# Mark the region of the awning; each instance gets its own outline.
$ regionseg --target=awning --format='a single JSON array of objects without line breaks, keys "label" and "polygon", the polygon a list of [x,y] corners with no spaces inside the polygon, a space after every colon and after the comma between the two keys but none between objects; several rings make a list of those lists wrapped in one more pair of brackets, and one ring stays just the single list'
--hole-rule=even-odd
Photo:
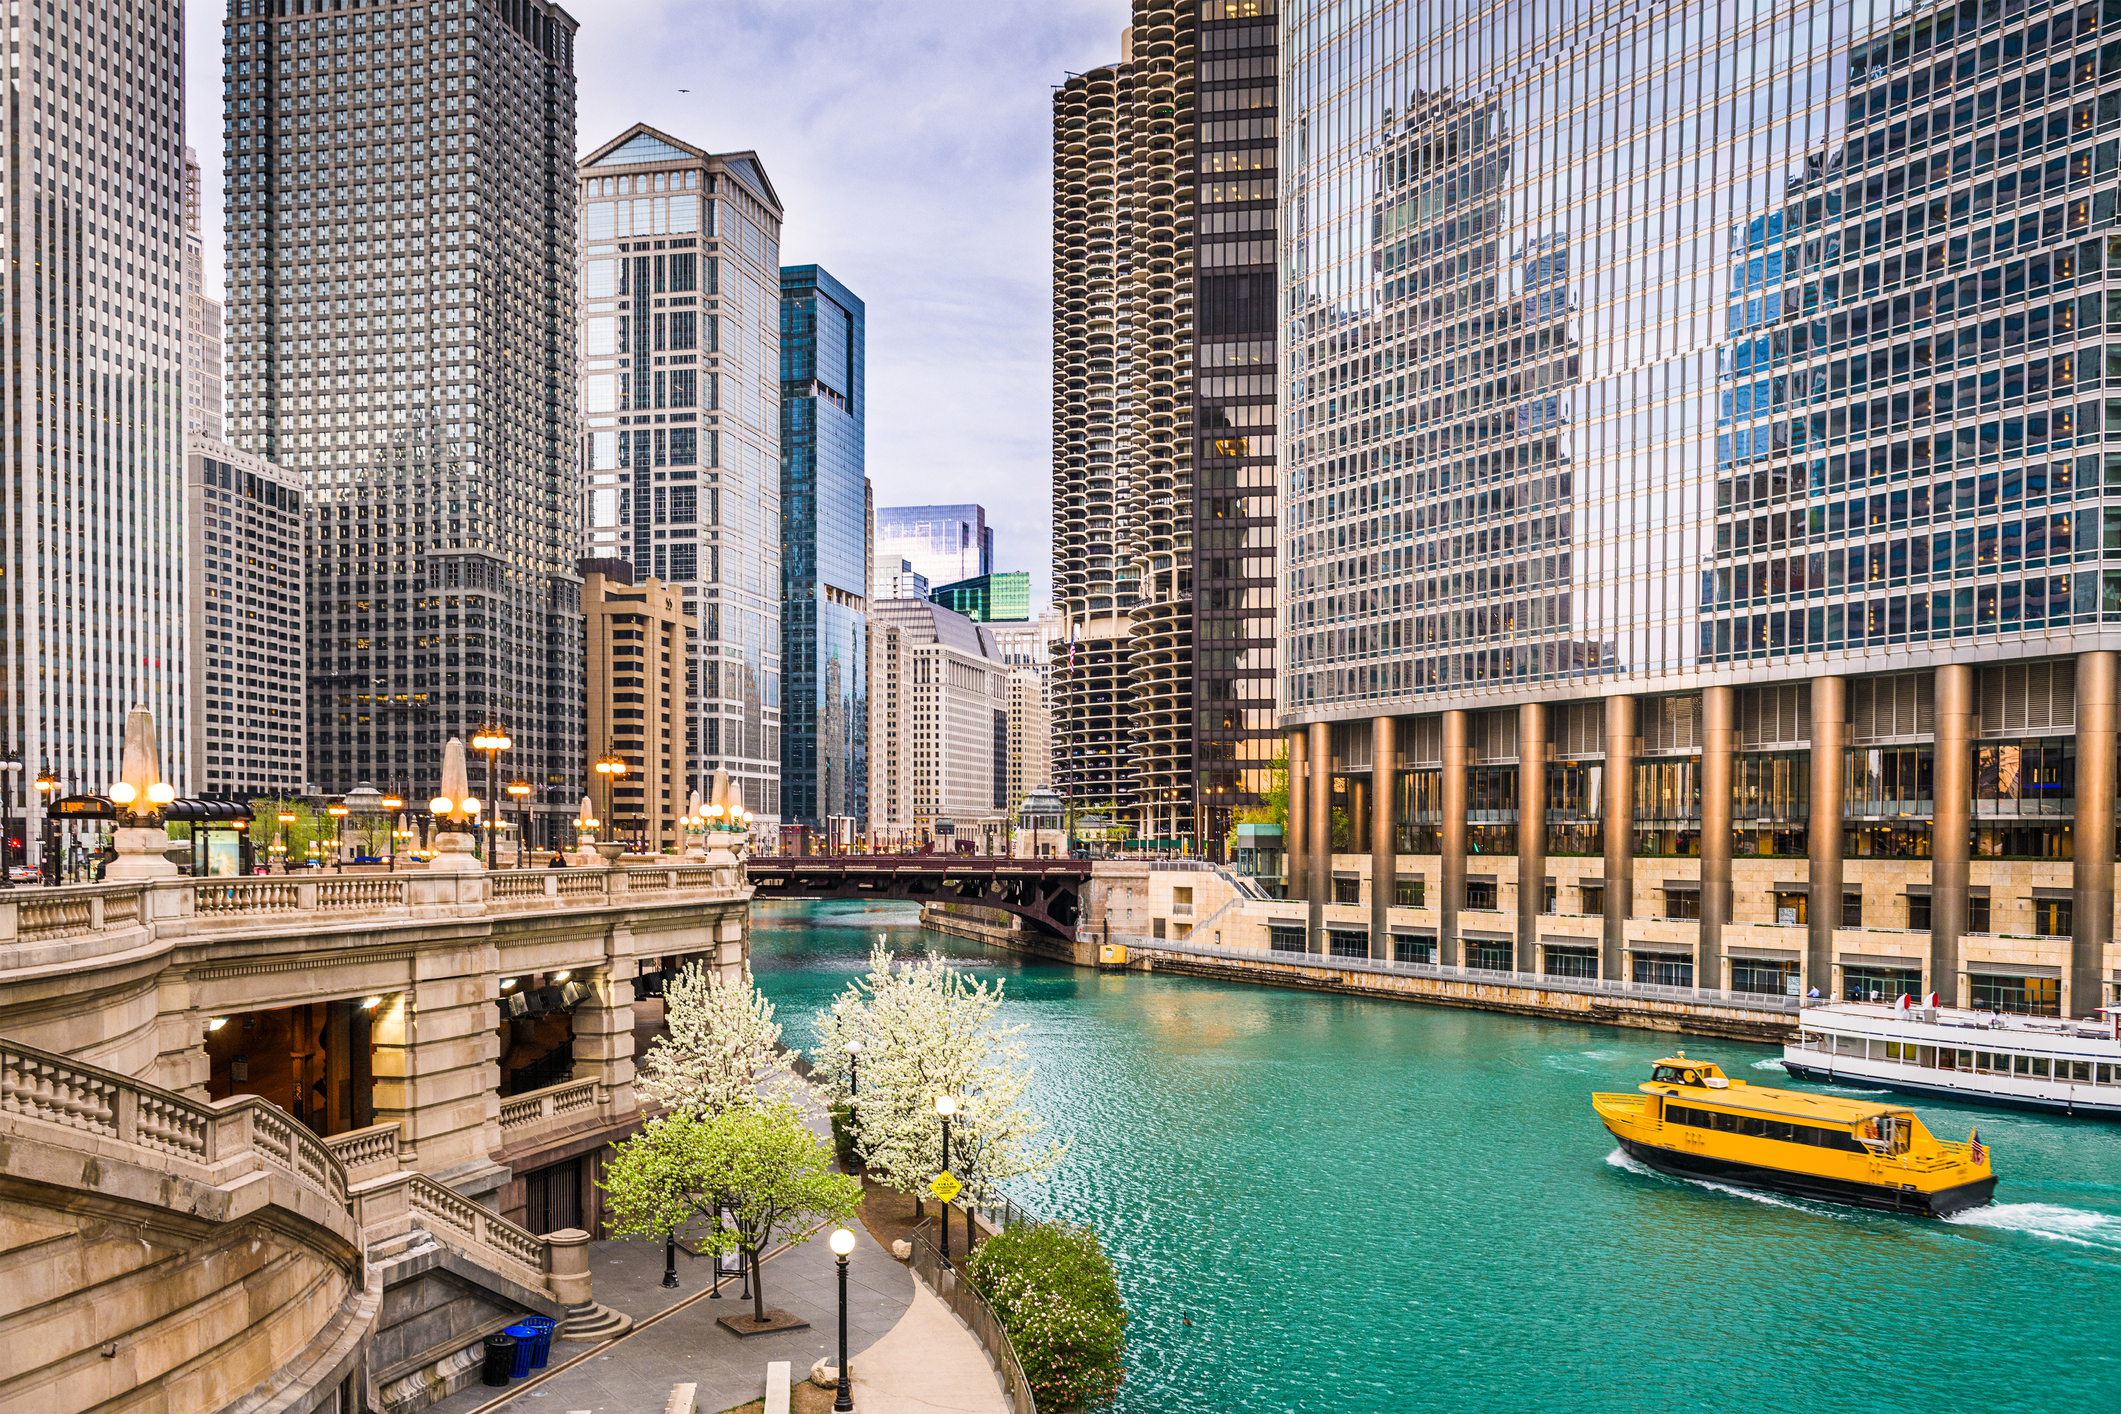
[{"label": "awning", "polygon": [[1692,892],[1697,893],[1701,891],[1701,881],[1697,879],[1666,879],[1661,886],[1665,892]]},{"label": "awning", "polygon": [[2063,888],[2035,887],[2031,890],[2032,897],[2036,899],[2055,900],[2074,900],[2074,893],[2073,889]]},{"label": "awning", "polygon": [[1645,943],[1628,947],[1626,951],[1633,955],[1642,956],[1665,956],[1691,959],[1694,955],[1693,949],[1681,945],[1666,943]]},{"label": "awning", "polygon": [[1963,970],[1969,975],[2053,979],[2058,979],[2063,975],[2060,966],[1987,961],[1975,959],[1968,959]]},{"label": "awning", "polygon": [[1726,956],[1751,960],[1793,962],[1800,959],[1801,953],[1794,949],[1783,949],[1747,946],[1735,946],[1724,949]]},{"label": "awning", "polygon": [[1514,942],[1514,935],[1507,933],[1462,930],[1460,936],[1465,940],[1488,942]]},{"label": "awning", "polygon": [[[1907,884],[1902,891],[1905,895],[1911,897],[1932,897],[1934,884]],[[1990,897],[1990,886],[1968,886],[1968,897],[1986,898]],[[2072,897],[2070,891],[2064,889],[2059,896]]]},{"label": "awning", "polygon": [[173,802],[162,811],[166,821],[211,822],[250,821],[254,814],[249,806],[238,802],[189,799],[180,799]]},{"label": "awning", "polygon": [[1557,948],[1596,952],[1600,950],[1600,940],[1580,938],[1542,936],[1540,940],[1541,946],[1551,949]]},{"label": "awning", "polygon": [[1845,954],[1835,959],[1837,964],[1844,967],[1878,968],[1887,970],[1920,972],[1922,968],[1922,959],[1881,955]]}]

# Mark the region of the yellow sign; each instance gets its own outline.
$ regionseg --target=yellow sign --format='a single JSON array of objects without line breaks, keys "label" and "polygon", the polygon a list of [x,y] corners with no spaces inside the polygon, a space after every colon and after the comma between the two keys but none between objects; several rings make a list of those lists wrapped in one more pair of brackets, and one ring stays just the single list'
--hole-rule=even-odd
[{"label": "yellow sign", "polygon": [[930,1185],[930,1192],[947,1205],[963,1190],[963,1184],[947,1171],[943,1171]]}]

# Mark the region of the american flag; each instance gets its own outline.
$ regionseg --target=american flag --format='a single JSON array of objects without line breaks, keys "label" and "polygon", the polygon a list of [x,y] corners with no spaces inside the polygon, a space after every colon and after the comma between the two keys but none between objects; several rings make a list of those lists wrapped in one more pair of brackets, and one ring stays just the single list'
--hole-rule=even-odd
[{"label": "american flag", "polygon": [[1972,1163],[1978,1166],[1987,1163],[1987,1151],[1985,1146],[1979,1141],[1977,1128],[1970,1132],[1970,1155]]}]

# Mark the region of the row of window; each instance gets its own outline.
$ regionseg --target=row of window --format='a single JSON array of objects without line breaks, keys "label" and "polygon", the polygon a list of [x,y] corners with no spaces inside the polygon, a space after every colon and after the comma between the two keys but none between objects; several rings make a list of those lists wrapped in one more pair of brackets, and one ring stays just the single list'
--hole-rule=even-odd
[{"label": "row of window", "polygon": [[1663,1118],[1666,1123],[1866,1155],[1870,1151],[1848,1131],[1800,1124],[1758,1115],[1738,1114],[1680,1105],[1667,1101],[1663,1104]]}]

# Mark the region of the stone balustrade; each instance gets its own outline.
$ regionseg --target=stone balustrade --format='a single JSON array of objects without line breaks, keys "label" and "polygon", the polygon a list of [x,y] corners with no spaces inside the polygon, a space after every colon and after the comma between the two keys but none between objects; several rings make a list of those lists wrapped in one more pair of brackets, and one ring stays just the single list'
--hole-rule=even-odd
[{"label": "stone balustrade", "polygon": [[608,1097],[600,1095],[601,1087],[595,1079],[577,1079],[501,1100],[499,1121],[504,1143],[514,1147],[535,1138],[545,1131],[572,1126],[597,1116],[608,1108]]},{"label": "stone balustrade", "polygon": [[346,1170],[349,1184],[355,1184],[397,1172],[401,1165],[401,1147],[402,1125],[396,1122],[387,1122],[331,1136],[324,1141]]}]

